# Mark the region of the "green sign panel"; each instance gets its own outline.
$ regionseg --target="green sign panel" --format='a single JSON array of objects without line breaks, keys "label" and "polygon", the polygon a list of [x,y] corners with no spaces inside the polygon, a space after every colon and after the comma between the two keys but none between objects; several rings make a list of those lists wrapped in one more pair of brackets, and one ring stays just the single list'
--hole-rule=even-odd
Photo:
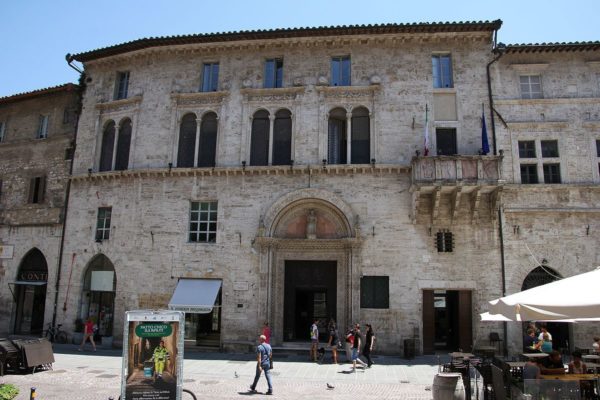
[{"label": "green sign panel", "polygon": [[172,335],[172,329],[171,324],[159,323],[142,323],[135,328],[135,332],[138,337],[146,338],[159,337],[164,337]]}]

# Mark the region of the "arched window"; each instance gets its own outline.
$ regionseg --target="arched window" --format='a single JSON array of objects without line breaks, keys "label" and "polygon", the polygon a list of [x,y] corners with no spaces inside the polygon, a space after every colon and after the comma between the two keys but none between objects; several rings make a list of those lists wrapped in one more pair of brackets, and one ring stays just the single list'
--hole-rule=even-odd
[{"label": "arched window", "polygon": [[275,114],[273,138],[273,144],[272,165],[289,165],[291,162],[291,151],[292,129],[291,111],[284,109],[279,111]]},{"label": "arched window", "polygon": [[105,126],[103,132],[102,139],[100,160],[99,169],[100,172],[104,171],[108,171],[112,170],[112,164],[114,147],[115,133],[115,122],[111,120]]},{"label": "arched window", "polygon": [[121,121],[118,134],[116,154],[115,170],[125,170],[128,168],[129,160],[130,147],[132,128],[131,119],[127,118]]},{"label": "arched window", "polygon": [[347,134],[346,111],[342,108],[335,108],[329,113],[328,130],[328,164],[346,164],[347,160]]},{"label": "arched window", "polygon": [[270,123],[268,111],[260,110],[254,114],[252,122],[251,141],[251,146],[250,165],[259,166],[264,166],[268,165],[269,135]]},{"label": "arched window", "polygon": [[200,133],[200,137],[198,161],[198,167],[214,167],[215,165],[217,134],[217,115],[212,112],[206,114],[202,117]]},{"label": "arched window", "polygon": [[364,107],[358,107],[352,111],[352,116],[351,123],[352,127],[351,138],[351,164],[368,164],[370,161],[370,124],[369,111]]},{"label": "arched window", "polygon": [[196,139],[196,127],[197,129],[196,114],[190,113],[184,116],[181,121],[178,146],[177,167],[194,167],[194,162]]}]

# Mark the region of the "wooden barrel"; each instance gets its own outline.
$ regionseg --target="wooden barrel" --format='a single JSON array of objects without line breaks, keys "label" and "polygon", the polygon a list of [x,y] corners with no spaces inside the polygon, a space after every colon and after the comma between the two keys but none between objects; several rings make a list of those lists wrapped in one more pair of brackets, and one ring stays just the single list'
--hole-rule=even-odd
[{"label": "wooden barrel", "polygon": [[465,400],[465,391],[462,379],[462,375],[459,373],[439,373],[435,375],[432,388],[433,400]]}]

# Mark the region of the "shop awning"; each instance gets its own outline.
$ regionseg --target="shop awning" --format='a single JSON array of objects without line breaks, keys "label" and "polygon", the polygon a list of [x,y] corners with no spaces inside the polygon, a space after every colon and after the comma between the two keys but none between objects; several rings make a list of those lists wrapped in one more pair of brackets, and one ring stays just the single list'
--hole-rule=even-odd
[{"label": "shop awning", "polygon": [[11,282],[8,284],[19,285],[29,285],[38,286],[45,285],[48,283],[45,281],[14,281],[16,282]]},{"label": "shop awning", "polygon": [[189,313],[195,313],[206,314],[212,311],[220,289],[222,282],[221,280],[207,279],[180,279],[173,295],[169,303],[168,308],[172,310],[183,311]]}]

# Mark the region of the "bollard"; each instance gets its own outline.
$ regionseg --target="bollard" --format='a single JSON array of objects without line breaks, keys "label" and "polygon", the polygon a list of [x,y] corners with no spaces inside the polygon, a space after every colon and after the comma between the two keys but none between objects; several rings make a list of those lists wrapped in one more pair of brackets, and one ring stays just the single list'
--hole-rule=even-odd
[{"label": "bollard", "polygon": [[30,390],[30,400],[34,400],[36,397],[36,389],[35,387],[31,387]]}]

